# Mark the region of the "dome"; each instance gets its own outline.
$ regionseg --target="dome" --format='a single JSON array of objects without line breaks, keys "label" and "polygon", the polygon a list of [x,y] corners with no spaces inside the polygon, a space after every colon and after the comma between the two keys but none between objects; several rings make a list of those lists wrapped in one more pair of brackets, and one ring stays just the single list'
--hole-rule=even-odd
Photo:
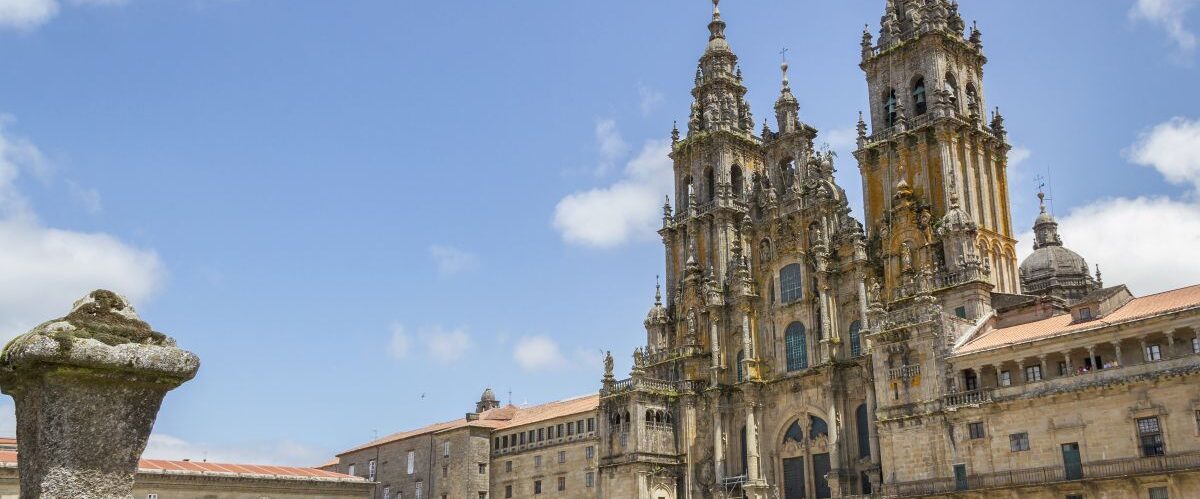
[{"label": "dome", "polygon": [[1029,279],[1035,279],[1048,276],[1063,277],[1068,275],[1082,277],[1089,276],[1088,267],[1084,258],[1076,252],[1059,245],[1048,245],[1037,249],[1021,263],[1020,268],[1022,275]]},{"label": "dome", "polygon": [[492,389],[490,388],[486,388],[481,397],[481,401],[496,401],[496,397]]},{"label": "dome", "polygon": [[666,308],[663,306],[661,298],[661,290],[660,286],[656,285],[655,303],[647,314],[644,324],[647,328],[657,325],[667,324],[669,321],[669,317]]}]

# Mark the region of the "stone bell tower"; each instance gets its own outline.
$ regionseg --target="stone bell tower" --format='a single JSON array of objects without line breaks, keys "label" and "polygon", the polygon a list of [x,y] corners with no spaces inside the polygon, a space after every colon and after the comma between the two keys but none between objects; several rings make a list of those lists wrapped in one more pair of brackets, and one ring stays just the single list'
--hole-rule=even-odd
[{"label": "stone bell tower", "polygon": [[[969,282],[988,283],[996,292],[1019,293],[1007,180],[1008,150],[1004,121],[997,108],[988,119],[984,93],[983,67],[986,63],[980,31],[972,25],[968,36],[956,2],[949,0],[888,0],[877,46],[869,29],[863,32],[861,65],[868,82],[870,109],[870,136],[866,122],[860,119],[857,157],[863,181],[866,220],[875,253],[881,259],[885,302],[912,295],[922,273],[929,271],[934,288],[947,288]],[[949,215],[959,225],[952,233],[941,230],[941,221]],[[964,245],[961,236],[969,233],[975,239]],[[959,238],[948,244],[951,235]]]}]

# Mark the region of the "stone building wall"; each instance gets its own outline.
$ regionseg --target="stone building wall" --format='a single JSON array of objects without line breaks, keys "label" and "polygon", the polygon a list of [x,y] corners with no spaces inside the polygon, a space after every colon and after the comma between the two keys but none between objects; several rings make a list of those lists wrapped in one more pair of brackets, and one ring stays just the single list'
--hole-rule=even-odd
[{"label": "stone building wall", "polygon": [[[493,438],[533,430],[583,421],[586,429],[587,419],[593,419],[593,431],[557,438],[539,443],[493,453],[491,459],[491,498],[503,499],[510,496],[506,493],[511,486],[511,498],[529,498],[546,496],[558,498],[579,499],[598,497],[599,481],[598,462],[600,453],[595,410],[505,429],[494,433]],[[534,490],[536,481],[541,481],[541,495],[535,494]],[[563,491],[558,490],[560,477],[563,479]],[[591,486],[587,484],[591,474]]]},{"label": "stone building wall", "polygon": [[[235,477],[189,474],[143,473],[136,475],[133,498],[143,499],[155,494],[158,499],[261,499],[265,497],[273,499],[370,499],[373,488],[371,484],[364,482],[353,483],[319,480],[269,478],[261,477]],[[19,484],[15,463],[4,463],[0,470],[0,499],[19,499]]]}]

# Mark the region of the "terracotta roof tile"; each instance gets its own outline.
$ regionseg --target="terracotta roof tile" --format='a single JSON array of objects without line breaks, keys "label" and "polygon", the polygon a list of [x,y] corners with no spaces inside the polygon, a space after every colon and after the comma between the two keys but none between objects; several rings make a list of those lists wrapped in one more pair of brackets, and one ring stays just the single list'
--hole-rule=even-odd
[{"label": "terracotta roof tile", "polygon": [[[146,459],[139,462],[139,473],[190,474],[215,474],[269,476],[286,479],[300,479],[364,481],[362,478],[313,468],[242,464],[215,463],[190,461],[156,460]],[[0,451],[0,467],[17,466],[17,451]]]},{"label": "terracotta roof tile", "polygon": [[414,437],[466,427],[479,427],[491,429],[502,429],[570,415],[593,411],[598,408],[599,395],[589,395],[523,408],[510,405],[482,412],[478,420],[468,421],[464,418],[430,425],[416,429],[398,432],[339,453],[339,456]]},{"label": "terracotta roof tile", "polygon": [[960,347],[954,354],[961,355],[1019,344],[1062,335],[1078,333],[1112,325],[1140,320],[1163,314],[1196,308],[1200,308],[1200,284],[1134,299],[1100,319],[1073,324],[1071,314],[1064,314],[1033,322],[992,330]]}]

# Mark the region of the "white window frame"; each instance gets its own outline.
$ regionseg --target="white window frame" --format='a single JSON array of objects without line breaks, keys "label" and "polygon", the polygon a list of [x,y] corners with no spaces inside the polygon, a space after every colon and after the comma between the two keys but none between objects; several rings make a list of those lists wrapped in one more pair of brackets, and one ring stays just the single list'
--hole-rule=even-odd
[{"label": "white window frame", "polygon": [[376,459],[370,459],[368,463],[368,481],[374,481],[376,476]]},{"label": "white window frame", "polygon": [[356,464],[352,463],[348,465],[347,470],[347,475],[356,476],[355,472],[356,470]]},{"label": "white window frame", "polygon": [[423,482],[416,482],[415,487],[415,499],[421,499],[422,495]]},{"label": "white window frame", "polygon": [[1033,365],[1031,366],[1026,366],[1025,371],[1025,377],[1027,382],[1035,382],[1043,380],[1043,374],[1040,365]]},{"label": "white window frame", "polygon": [[1200,336],[1199,336],[1192,338],[1192,343],[1193,353],[1197,353],[1200,354]]},{"label": "white window frame", "polygon": [[450,447],[451,445],[449,440],[443,442],[443,457],[445,458],[449,458],[450,454]]},{"label": "white window frame", "polygon": [[1148,344],[1145,351],[1146,357],[1146,361],[1150,362],[1162,361],[1162,347],[1158,344]]},{"label": "white window frame", "polygon": [[391,499],[390,496],[390,486],[384,486],[383,491],[383,499]]},{"label": "white window frame", "polygon": [[407,475],[413,475],[415,471],[415,451],[411,450],[407,452]]},{"label": "white window frame", "polygon": [[1012,384],[1010,371],[1003,370],[998,373],[998,384],[1002,387],[1012,386]]}]

